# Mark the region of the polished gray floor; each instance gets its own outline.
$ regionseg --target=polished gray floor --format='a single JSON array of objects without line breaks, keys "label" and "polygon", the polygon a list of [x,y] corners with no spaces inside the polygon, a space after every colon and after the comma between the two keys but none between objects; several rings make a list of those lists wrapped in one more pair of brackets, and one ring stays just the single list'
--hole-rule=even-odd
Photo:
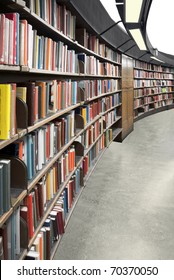
[{"label": "polished gray floor", "polygon": [[125,140],[122,144],[118,143],[112,143],[103,156],[89,180],[74,211],[56,254],[54,259],[77,259],[82,260],[89,259],[123,259],[174,259],[174,110],[170,110],[146,118],[135,123],[134,130]]}]

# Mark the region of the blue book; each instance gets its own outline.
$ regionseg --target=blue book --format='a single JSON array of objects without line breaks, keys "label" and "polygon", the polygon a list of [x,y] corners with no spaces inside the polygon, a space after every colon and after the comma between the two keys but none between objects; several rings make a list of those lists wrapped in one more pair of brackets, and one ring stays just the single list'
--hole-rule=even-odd
[{"label": "blue book", "polygon": [[75,81],[73,82],[72,83],[72,105],[75,105],[77,102],[77,82]]},{"label": "blue book", "polygon": [[67,186],[64,190],[63,200],[64,202],[64,209],[65,219],[68,212],[68,190]]},{"label": "blue book", "polygon": [[32,158],[32,136],[33,135],[29,134],[27,136],[27,164],[28,176],[28,180],[32,179],[33,175],[32,170],[32,163],[33,165]]},{"label": "blue book", "polygon": [[75,179],[76,177],[75,184],[75,192],[78,193],[80,188],[80,169],[77,169],[75,172]]}]

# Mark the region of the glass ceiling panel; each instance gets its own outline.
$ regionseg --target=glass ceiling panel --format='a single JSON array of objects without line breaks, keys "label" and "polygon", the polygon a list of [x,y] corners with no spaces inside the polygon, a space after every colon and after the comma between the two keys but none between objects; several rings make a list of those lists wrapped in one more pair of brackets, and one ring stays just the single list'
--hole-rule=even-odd
[{"label": "glass ceiling panel", "polygon": [[[119,15],[118,10],[116,6],[115,0],[100,0],[101,3],[104,7],[109,15],[112,19],[113,21],[117,22],[121,20],[120,16]],[[120,26],[122,30],[126,33],[127,33],[127,32],[123,24],[121,23],[119,23],[118,26]]]},{"label": "glass ceiling panel", "polygon": [[151,44],[152,44],[153,48],[157,48],[158,50],[169,54],[174,55],[174,4],[174,0],[153,0],[151,6],[147,22],[147,28],[146,30]]}]

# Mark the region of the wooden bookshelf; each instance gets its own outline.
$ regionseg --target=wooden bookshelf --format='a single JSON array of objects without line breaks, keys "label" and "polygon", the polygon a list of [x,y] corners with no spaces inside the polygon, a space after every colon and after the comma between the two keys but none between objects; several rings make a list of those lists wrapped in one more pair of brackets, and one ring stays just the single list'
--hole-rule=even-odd
[{"label": "wooden bookshelf", "polygon": [[122,57],[122,118],[123,136],[123,140],[133,129],[133,60],[130,58],[124,55]]},{"label": "wooden bookshelf", "polygon": [[136,121],[152,114],[173,108],[174,106],[174,70],[171,68],[159,66],[151,64],[144,63],[139,61],[134,61],[134,121]]},{"label": "wooden bookshelf", "polygon": [[[63,230],[65,229],[77,202],[87,181],[108,145],[105,145],[105,138],[108,131],[113,132],[110,142],[122,139],[122,123],[121,54],[116,52],[107,42],[100,42],[97,37],[93,38],[103,52],[102,56],[99,50],[95,51],[79,43],[72,32],[72,37],[55,27],[52,23],[41,17],[30,7],[26,7],[26,1],[20,0],[2,0],[0,10],[2,20],[6,20],[5,13],[14,13],[16,22],[11,18],[8,25],[20,25],[20,32],[17,36],[24,49],[24,53],[17,44],[15,53],[19,52],[19,63],[15,62],[15,57],[6,59],[14,63],[5,62],[0,65],[1,83],[14,84],[26,89],[29,84],[34,86],[34,98],[38,93],[42,107],[39,107],[39,99],[33,99],[32,106],[40,116],[31,121],[31,108],[27,100],[19,103],[25,115],[23,123],[11,139],[1,139],[0,144],[0,151],[4,158],[11,159],[12,154],[5,153],[15,146],[15,160],[19,161],[19,166],[26,176],[21,176],[24,183],[23,187],[13,189],[9,210],[0,215],[0,227],[12,227],[12,222],[17,222],[26,227],[22,238],[28,240],[24,247],[18,248],[19,254],[10,256],[9,259],[25,259],[31,249],[36,250],[35,244],[40,237],[45,238],[42,229],[48,227],[45,225],[49,219],[50,229],[53,222],[50,214],[58,206],[57,214],[64,221]],[[70,97],[70,91],[66,89],[68,93],[66,102],[58,108],[59,99],[58,90],[59,82],[77,86],[75,94]],[[26,206],[28,213],[31,209],[28,224],[20,218],[22,206]],[[56,251],[62,235],[59,232],[59,237],[50,248],[50,260],[54,257]],[[46,62],[46,57],[43,53],[43,44],[45,48],[49,48],[48,41],[51,43],[50,62]],[[44,202],[38,195],[38,184],[43,184]],[[42,146],[44,152],[42,166],[38,168],[39,155]],[[27,25],[30,40],[26,41],[27,35],[23,37],[21,30]],[[41,215],[37,213],[41,210],[36,207],[36,203],[42,203],[45,212]],[[56,127],[56,122],[65,122],[65,128],[61,127],[60,133]],[[63,6],[63,10],[73,19],[74,15],[67,7]],[[18,160],[19,154],[18,144],[23,142],[21,158]],[[33,56],[26,51],[25,45],[32,49]],[[86,61],[80,61],[78,54],[83,54]],[[44,97],[44,90],[39,83],[45,84],[46,97]],[[58,150],[58,137],[61,138],[61,144]],[[16,12],[22,21],[18,24]],[[56,64],[57,60],[62,60],[62,65]],[[79,83],[84,83],[85,88],[80,88]],[[31,223],[33,224],[34,231],[31,235]],[[53,51],[59,48],[61,55]],[[14,233],[19,235],[19,226]],[[61,230],[57,221],[57,231]],[[22,53],[27,56],[26,63]],[[10,115],[12,123],[12,116],[16,117],[15,113]],[[9,235],[7,237],[8,241],[12,242]],[[89,81],[88,91],[85,87]],[[56,105],[55,110],[49,109]],[[18,112],[21,119],[23,115]],[[42,134],[39,139],[38,133]],[[49,259],[47,254],[44,258]],[[32,205],[29,205],[29,198]],[[22,40],[26,40],[24,45]],[[61,89],[65,95],[65,90]],[[32,141],[30,145],[28,141]]]}]

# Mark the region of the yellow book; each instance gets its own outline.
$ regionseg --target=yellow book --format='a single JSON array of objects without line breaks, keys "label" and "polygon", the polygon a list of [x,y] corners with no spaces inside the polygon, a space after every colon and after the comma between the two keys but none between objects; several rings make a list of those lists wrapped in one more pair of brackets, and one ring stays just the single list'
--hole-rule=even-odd
[{"label": "yellow book", "polygon": [[82,116],[84,120],[84,125],[85,127],[87,123],[86,118],[86,108],[82,108]]},{"label": "yellow book", "polygon": [[9,84],[0,84],[0,140],[3,140],[10,139],[10,135],[11,121],[10,122],[11,116],[11,85]]},{"label": "yellow book", "polygon": [[25,87],[17,87],[16,89],[16,93],[17,97],[21,98],[26,104],[27,91],[27,88]]},{"label": "yellow book", "polygon": [[51,198],[51,177],[50,170],[47,175],[46,186],[46,192],[47,200],[48,202]]},{"label": "yellow book", "polygon": [[54,166],[53,171],[53,193],[55,196],[56,192],[56,170]]}]

